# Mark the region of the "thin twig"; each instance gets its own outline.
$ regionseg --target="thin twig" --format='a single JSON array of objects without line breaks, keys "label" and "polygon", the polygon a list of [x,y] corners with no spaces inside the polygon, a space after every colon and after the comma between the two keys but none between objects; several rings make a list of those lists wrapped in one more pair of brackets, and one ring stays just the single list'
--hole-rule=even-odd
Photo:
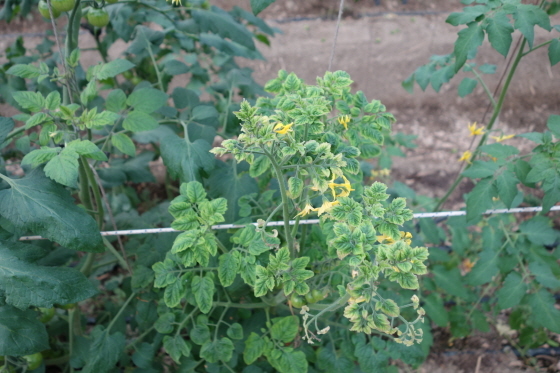
[{"label": "thin twig", "polygon": [[337,38],[338,38],[339,28],[341,21],[344,5],[344,1],[346,0],[341,0],[340,3],[337,22],[336,27],[333,43],[332,47],[331,54],[327,71],[331,71],[333,61],[336,48]]}]

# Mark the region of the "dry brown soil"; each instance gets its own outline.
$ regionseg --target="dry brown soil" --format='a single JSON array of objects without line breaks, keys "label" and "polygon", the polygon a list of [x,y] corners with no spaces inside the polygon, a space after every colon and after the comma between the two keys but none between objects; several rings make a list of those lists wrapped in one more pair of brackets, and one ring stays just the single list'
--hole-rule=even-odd
[{"label": "dry brown soil", "polygon": [[[470,147],[472,138],[468,137],[467,123],[475,121],[483,123],[490,117],[485,114],[488,102],[480,85],[471,96],[459,98],[456,92],[460,78],[455,79],[438,93],[432,91],[422,92],[417,86],[413,95],[406,93],[399,83],[434,54],[445,54],[451,52],[458,30],[444,22],[449,12],[462,8],[457,0],[408,0],[405,5],[399,0],[381,0],[378,7],[373,0],[347,1],[339,31],[332,70],[346,70],[353,77],[355,90],[363,90],[368,98],[381,100],[397,118],[396,130],[418,136],[416,149],[408,150],[406,158],[395,160],[393,178],[407,184],[417,191],[435,197],[443,195],[460,168],[459,155]],[[268,61],[239,62],[254,68],[257,81],[264,83],[275,76],[279,68],[291,71],[311,83],[328,69],[335,30],[339,0],[279,0],[261,14],[273,26],[283,32],[271,40],[271,47],[262,46],[261,51]],[[498,126],[505,133],[520,133],[544,128],[548,115],[560,113],[560,65],[550,68],[544,47],[524,58],[513,81]],[[424,373],[491,373],[534,371],[511,354],[501,353],[504,341],[497,332],[475,336],[462,340],[452,340],[445,330],[436,330],[433,352],[429,359],[418,371]],[[40,32],[48,26],[37,17],[32,20],[9,25],[0,23],[0,51],[12,42],[18,32]],[[497,75],[488,78],[489,89],[494,90],[507,61],[485,44],[480,50],[477,63],[494,63],[498,65]],[[236,5],[248,8],[249,0],[211,0],[212,3],[227,9]],[[456,193],[448,207],[460,207],[460,196],[471,187],[465,183]],[[537,29],[535,45],[548,38],[548,32]],[[559,371],[557,358],[547,362],[548,371]],[[530,143],[513,139],[510,143],[530,150]],[[110,51],[114,58],[123,50],[124,45],[118,45]],[[26,43],[36,42],[41,39],[26,37]],[[97,63],[96,59],[84,62],[88,64]],[[554,24],[560,23],[560,19],[556,16]]]}]

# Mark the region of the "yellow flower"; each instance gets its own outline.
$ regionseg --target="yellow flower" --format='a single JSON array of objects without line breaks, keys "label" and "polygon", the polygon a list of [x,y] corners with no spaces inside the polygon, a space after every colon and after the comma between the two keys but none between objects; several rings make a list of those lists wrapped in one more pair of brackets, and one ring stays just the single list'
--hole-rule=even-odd
[{"label": "yellow flower", "polygon": [[182,4],[181,0],[170,0],[173,5],[182,5]]},{"label": "yellow flower", "polygon": [[406,232],[400,231],[401,239],[403,239],[406,244],[410,245],[411,243],[412,234],[410,232]]},{"label": "yellow flower", "polygon": [[344,115],[338,118],[338,122],[342,125],[343,125],[346,130],[348,129],[348,125],[351,119],[349,115]]},{"label": "yellow flower", "polygon": [[515,137],[515,134],[511,134],[513,135],[509,135],[491,136],[491,138],[492,138],[497,142],[501,142],[512,138]]},{"label": "yellow flower", "polygon": [[382,234],[382,235],[376,237],[376,239],[379,243],[383,243],[390,244],[394,243],[394,240],[390,237],[386,235]]},{"label": "yellow flower", "polygon": [[[283,135],[290,131],[294,131],[293,130],[291,127],[293,126],[293,123],[287,124],[285,125],[281,123],[279,123],[274,127],[273,131],[277,133]],[[178,0],[174,0],[176,1]]]},{"label": "yellow flower", "polygon": [[326,212],[329,212],[334,206],[339,204],[339,201],[335,201],[331,202],[327,200],[325,201],[324,201],[322,206],[318,208],[314,208],[313,210],[318,212],[318,216],[319,216]]},{"label": "yellow flower", "polygon": [[389,169],[382,169],[380,170],[372,170],[371,173],[372,177],[380,177],[389,176],[391,172],[391,170]]},{"label": "yellow flower", "polygon": [[470,136],[483,135],[485,132],[484,126],[477,128],[477,123],[475,122],[469,125],[468,126],[470,132]]},{"label": "yellow flower", "polygon": [[467,161],[469,164],[472,157],[472,152],[468,150],[467,151],[466,150],[458,161],[460,162],[463,161]]},{"label": "yellow flower", "polygon": [[296,215],[297,216],[304,216],[315,210],[312,205],[311,206],[308,202],[301,212]]},{"label": "yellow flower", "polygon": [[[333,179],[331,181],[328,185],[328,186],[331,190],[333,195],[333,198],[342,197],[348,197],[351,191],[353,191],[356,189],[352,189],[349,181],[343,174],[342,178],[344,179],[344,183],[340,184],[334,183],[336,176],[333,175]],[[342,192],[341,190],[337,195],[335,188],[342,188]]]}]

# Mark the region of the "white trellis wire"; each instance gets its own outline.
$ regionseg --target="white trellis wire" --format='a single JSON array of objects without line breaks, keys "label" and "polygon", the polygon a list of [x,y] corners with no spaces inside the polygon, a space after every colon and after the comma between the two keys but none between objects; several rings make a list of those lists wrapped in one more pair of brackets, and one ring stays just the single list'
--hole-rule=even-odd
[{"label": "white trellis wire", "polygon": [[[117,236],[128,235],[151,234],[163,233],[182,232],[171,228],[152,228],[150,229],[144,229],[122,230],[100,232],[102,236]],[[529,213],[542,211],[542,207],[538,206],[539,207],[529,207],[506,209],[500,209],[488,210],[481,215],[505,214],[520,213]],[[414,219],[429,218],[434,218],[460,216],[466,215],[466,211],[447,211],[445,212],[430,212],[413,214]],[[222,224],[212,226],[213,230],[244,228],[247,224]],[[319,219],[299,220],[299,225],[319,224]],[[38,236],[25,236],[20,238],[20,240],[40,240],[45,238]],[[275,221],[267,223],[267,227],[274,226],[284,226],[284,221]],[[553,206],[549,211],[560,211],[560,206]],[[296,221],[289,221],[289,225],[295,225]],[[253,223],[252,224],[257,225],[257,223]]]}]

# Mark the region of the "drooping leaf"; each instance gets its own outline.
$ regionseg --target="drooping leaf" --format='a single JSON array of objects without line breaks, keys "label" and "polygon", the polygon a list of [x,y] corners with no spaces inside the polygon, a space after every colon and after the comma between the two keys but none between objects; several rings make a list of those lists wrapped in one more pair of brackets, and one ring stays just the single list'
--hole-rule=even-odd
[{"label": "drooping leaf", "polygon": [[14,250],[19,248],[16,244],[0,240],[0,288],[5,294],[7,303],[23,310],[31,306],[49,308],[56,304],[62,304],[75,303],[86,299],[96,294],[97,290],[81,272],[73,268],[65,267],[52,267],[40,266],[17,257],[10,249]]},{"label": "drooping leaf", "polygon": [[550,44],[548,50],[548,55],[551,66],[553,66],[560,62],[560,40],[558,39],[553,39]]},{"label": "drooping leaf", "polygon": [[550,19],[544,10],[533,4],[516,4],[516,10],[513,14],[515,28],[519,30],[524,35],[527,40],[529,47],[532,48],[534,39],[534,26],[538,25],[547,31],[551,31]]},{"label": "drooping leaf", "polygon": [[136,149],[134,143],[126,134],[122,133],[116,133],[111,136],[111,141],[112,145],[116,147],[121,152],[132,157],[136,155]]},{"label": "drooping leaf", "polygon": [[491,179],[483,179],[474,187],[467,197],[467,221],[472,221],[480,219],[482,213],[491,208],[492,204],[492,198],[495,192],[495,187]]},{"label": "drooping leaf", "polygon": [[517,185],[519,181],[513,172],[509,170],[505,170],[497,175],[496,176],[496,187],[498,195],[501,200],[505,204],[507,208],[511,208],[514,200],[518,192]]},{"label": "drooping leaf", "polygon": [[463,79],[459,85],[458,89],[458,93],[460,97],[464,97],[471,93],[474,89],[478,83],[476,79],[473,79],[467,77]]},{"label": "drooping leaf", "polygon": [[49,349],[49,344],[48,335],[44,324],[39,321],[35,311],[28,309],[23,311],[9,305],[0,306],[0,355],[5,356],[23,356]]},{"label": "drooping leaf", "polygon": [[484,284],[492,280],[493,276],[497,274],[499,270],[497,264],[499,260],[499,252],[489,249],[485,249],[481,254],[474,267],[467,277],[468,283],[475,286]]},{"label": "drooping leaf", "polygon": [[45,176],[41,169],[37,168],[23,178],[15,180],[11,179],[7,180],[11,188],[0,191],[0,215],[9,220],[15,228],[37,234],[56,242],[65,247],[76,250],[95,252],[104,252],[104,246],[96,223],[85,211],[74,204],[74,200],[68,191]]},{"label": "drooping leaf", "polygon": [[1,150],[2,146],[8,135],[11,132],[15,125],[13,120],[12,118],[0,117],[0,148]]},{"label": "drooping leaf", "polygon": [[255,46],[253,40],[253,34],[246,28],[242,25],[236,22],[228,13],[222,12],[207,11],[207,10],[198,9],[192,11],[192,16],[199,26],[202,32],[212,32],[217,34],[224,38],[228,38],[252,50],[255,50]]},{"label": "drooping leaf", "polygon": [[549,225],[549,219],[543,216],[536,216],[528,220],[524,221],[519,227],[521,232],[526,235],[529,240],[533,243],[537,245],[552,245],[555,241],[557,236],[557,232]]},{"label": "drooping leaf", "polygon": [[247,365],[253,364],[264,352],[265,348],[265,340],[261,337],[256,334],[257,333],[252,332],[249,336],[245,342],[245,349],[243,355],[244,360]]}]

